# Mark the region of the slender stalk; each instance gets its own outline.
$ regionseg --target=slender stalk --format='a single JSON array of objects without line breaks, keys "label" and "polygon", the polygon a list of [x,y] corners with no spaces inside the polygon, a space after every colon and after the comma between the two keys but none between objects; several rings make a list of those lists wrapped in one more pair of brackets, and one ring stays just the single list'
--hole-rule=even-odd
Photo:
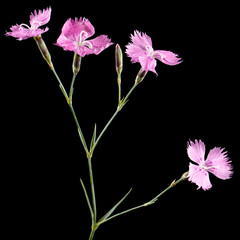
[{"label": "slender stalk", "polygon": [[88,150],[85,140],[84,136],[79,123],[74,110],[72,103],[69,98],[65,89],[59,77],[54,68],[52,68],[52,70],[55,76],[58,81],[60,88],[63,94],[64,95],[72,113],[74,119],[77,126],[77,127],[82,144],[87,155],[88,155]]},{"label": "slender stalk", "polygon": [[89,152],[87,146],[84,136],[79,123],[77,118],[73,107],[72,104],[69,103],[69,106],[75,121],[75,122],[77,126],[78,131],[80,138],[81,141],[83,146],[87,156]]},{"label": "slender stalk", "polygon": [[72,104],[72,99],[74,87],[75,79],[76,79],[76,75],[74,73],[73,75],[71,85],[69,95],[69,100]]},{"label": "slender stalk", "polygon": [[187,179],[187,176],[188,172],[185,172],[180,179],[176,181],[175,180],[165,189],[161,192],[155,197],[151,200],[145,203],[135,207],[129,209],[114,215],[106,219],[99,223],[100,224],[101,224],[110,220],[114,218],[127,213],[141,208],[146,207],[155,203],[158,199],[161,196],[169,190],[175,186],[182,181]]},{"label": "slender stalk", "polygon": [[91,158],[88,158],[89,173],[90,179],[91,188],[92,198],[93,212],[92,227],[93,229],[94,227],[95,223],[96,225],[97,211],[96,203],[95,190],[94,185],[93,174],[92,167]]},{"label": "slender stalk", "polygon": [[96,141],[95,142],[95,143],[92,149],[92,155],[93,153],[93,152],[96,147],[102,136],[109,126],[114,119],[117,115],[119,111],[119,109],[117,109],[111,118],[105,126],[101,133],[99,135]]},{"label": "slender stalk", "polygon": [[127,102],[129,97],[136,87],[137,87],[138,83],[135,83],[126,96],[121,103],[122,104],[119,104],[118,108],[121,110]]},{"label": "slender stalk", "polygon": [[122,104],[121,103],[121,74],[118,74],[117,78],[118,88],[118,105]]},{"label": "slender stalk", "polygon": [[89,240],[92,240],[94,236],[96,230],[92,229],[89,237]]},{"label": "slender stalk", "polygon": [[66,91],[59,77],[54,68],[55,67],[51,68],[51,69],[53,72],[59,84],[59,86],[62,92],[65,97],[67,102],[69,103],[69,99]]},{"label": "slender stalk", "polygon": [[130,95],[136,87],[138,84],[135,83],[133,87],[130,90],[124,99],[121,101],[120,102],[118,106],[116,111],[115,111],[113,115],[107,123],[99,135],[96,141],[95,142],[94,146],[92,148],[91,155],[92,157],[93,152],[101,138],[111,123],[117,115],[127,102]]},{"label": "slender stalk", "polygon": [[43,57],[46,61],[53,72],[59,84],[59,86],[69,106],[77,127],[79,135],[81,141],[87,156],[88,156],[88,160],[89,170],[91,189],[92,195],[92,199],[93,209],[90,202],[90,201],[88,197],[87,192],[82,180],[80,179],[88,205],[91,214],[92,220],[92,228],[89,240],[92,240],[95,232],[98,226],[96,222],[97,213],[96,206],[95,192],[94,188],[93,175],[92,169],[91,158],[89,158],[89,153],[84,136],[83,134],[72,104],[72,97],[74,88],[74,84],[78,71],[79,73],[81,62],[81,56],[75,53],[74,55],[72,68],[73,72],[73,76],[69,94],[69,97],[68,95],[52,63],[50,54],[47,49],[46,45],[43,40],[41,36],[38,37],[33,39],[35,40],[40,51]]}]

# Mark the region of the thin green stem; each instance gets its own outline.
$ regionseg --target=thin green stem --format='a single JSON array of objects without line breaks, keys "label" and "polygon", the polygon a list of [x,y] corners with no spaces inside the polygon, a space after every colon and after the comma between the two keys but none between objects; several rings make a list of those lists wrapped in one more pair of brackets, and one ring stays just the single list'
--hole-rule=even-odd
[{"label": "thin green stem", "polygon": [[119,104],[118,108],[121,110],[127,102],[129,97],[134,90],[137,86],[139,84],[135,83],[126,96],[121,103],[122,104]]},{"label": "thin green stem", "polygon": [[120,105],[121,101],[121,74],[118,74],[117,78],[118,88],[118,105]]},{"label": "thin green stem", "polygon": [[185,172],[187,173],[184,173],[180,179],[176,181],[175,180],[165,189],[161,192],[155,197],[151,200],[145,203],[135,207],[129,209],[114,215],[106,219],[99,224],[101,224],[110,220],[114,218],[127,213],[141,208],[146,207],[153,204],[157,201],[160,196],[161,196],[169,190],[175,186],[182,181],[187,179],[187,174],[189,173]]},{"label": "thin green stem", "polygon": [[96,141],[95,142],[95,143],[92,149],[92,155],[94,151],[94,150],[96,147],[102,136],[109,126],[114,119],[117,115],[119,111],[119,109],[117,109],[111,118],[105,126],[101,133],[99,135]]},{"label": "thin green stem", "polygon": [[96,230],[94,229],[92,229],[89,237],[89,240],[92,240],[94,236]]},{"label": "thin green stem", "polygon": [[69,106],[73,116],[76,124],[77,126],[78,131],[80,138],[81,141],[83,146],[87,156],[89,153],[85,139],[79,123],[77,118],[73,107],[72,104],[69,103]]},{"label": "thin green stem", "polygon": [[97,212],[96,202],[95,191],[94,185],[93,174],[92,167],[91,158],[88,158],[89,173],[90,179],[91,190],[92,196],[93,213],[92,226],[92,227],[96,224]]},{"label": "thin green stem", "polygon": [[72,103],[69,98],[63,85],[59,77],[54,68],[52,68],[52,70],[55,76],[58,81],[60,88],[62,92],[65,97],[74,119],[77,126],[78,131],[80,138],[81,141],[83,146],[86,153],[86,155],[88,155],[88,151],[87,144],[86,144],[84,136],[79,123],[74,110]]},{"label": "thin green stem", "polygon": [[[86,153],[88,156],[88,149],[79,123],[72,105],[72,101],[73,87],[76,76],[80,69],[81,59],[81,57],[76,54],[74,55],[73,68],[73,77],[70,92],[70,98],[68,95],[54,67],[52,62],[51,61],[50,53],[48,51],[46,45],[43,40],[41,36],[34,38],[43,57],[47,62],[50,68],[54,74],[59,84],[59,86],[70,108],[76,124],[77,126],[80,138]],[[41,41],[41,42],[38,41],[42,40]]]},{"label": "thin green stem", "polygon": [[74,73],[73,75],[71,85],[69,95],[69,99],[70,103],[72,103],[72,99],[74,87],[75,79],[76,79],[76,75]]},{"label": "thin green stem", "polygon": [[69,99],[66,91],[59,77],[54,68],[55,67],[51,68],[51,69],[53,72],[59,84],[59,86],[62,92],[65,97],[66,100],[69,104]]},{"label": "thin green stem", "polygon": [[124,99],[121,101],[120,102],[118,106],[116,111],[115,111],[113,115],[107,123],[99,135],[95,142],[94,146],[92,148],[91,155],[91,157],[98,143],[105,132],[111,123],[117,115],[127,102],[129,97],[138,84],[134,84],[134,85],[130,90]]}]

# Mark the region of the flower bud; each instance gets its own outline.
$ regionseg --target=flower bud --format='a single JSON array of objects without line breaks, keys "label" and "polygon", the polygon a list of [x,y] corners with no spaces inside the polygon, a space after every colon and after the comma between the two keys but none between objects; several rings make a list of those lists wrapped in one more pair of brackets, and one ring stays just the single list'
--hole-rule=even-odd
[{"label": "flower bud", "polygon": [[35,40],[38,47],[43,57],[47,62],[51,69],[53,69],[53,65],[51,61],[51,56],[43,39],[41,35],[40,35],[36,37],[34,37],[34,41]]},{"label": "flower bud", "polygon": [[78,71],[79,73],[81,63],[81,59],[82,57],[76,53],[74,53],[73,63],[72,66],[72,70],[74,75],[77,75]]},{"label": "flower bud", "polygon": [[116,71],[118,75],[120,75],[122,71],[123,67],[123,56],[122,51],[119,45],[117,44],[115,48],[115,59]]}]

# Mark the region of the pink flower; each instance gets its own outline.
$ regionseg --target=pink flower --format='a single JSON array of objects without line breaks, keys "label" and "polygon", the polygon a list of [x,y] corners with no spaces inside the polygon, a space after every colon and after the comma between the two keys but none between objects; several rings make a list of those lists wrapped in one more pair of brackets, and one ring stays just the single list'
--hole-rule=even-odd
[{"label": "pink flower", "polygon": [[217,177],[224,180],[229,179],[232,175],[232,169],[231,162],[227,156],[227,151],[222,151],[225,150],[218,147],[213,148],[209,151],[206,161],[205,158],[205,145],[200,139],[199,142],[196,139],[194,144],[191,140],[188,144],[187,151],[189,158],[197,164],[197,165],[190,163],[189,167],[188,180],[198,185],[198,189],[202,187],[203,190],[209,190],[212,186],[210,182],[209,176],[209,172],[213,174]]},{"label": "pink flower", "polygon": [[151,71],[157,74],[155,70],[157,63],[155,59],[157,59],[164,63],[168,65],[175,65],[181,63],[181,59],[180,58],[179,59],[177,54],[172,53],[171,51],[157,50],[154,51],[152,45],[152,41],[150,37],[146,34],[140,32],[135,30],[134,35],[131,35],[131,39],[132,43],[129,43],[126,47],[126,51],[127,55],[131,58],[132,63],[138,62],[141,64],[142,70],[149,71]]},{"label": "pink flower", "polygon": [[57,45],[68,51],[72,51],[83,57],[86,55],[93,54],[98,54],[108,47],[113,44],[109,38],[105,35],[101,35],[93,39],[89,40],[86,40],[90,37],[94,35],[95,31],[94,27],[92,25],[88,19],[84,18],[80,18],[79,20],[75,17],[75,21],[71,19],[68,19],[63,26],[61,34],[57,40],[56,46]]},{"label": "pink flower", "polygon": [[8,32],[4,35],[8,36],[11,36],[17,38],[17,40],[24,40],[32,37],[36,37],[49,30],[50,29],[46,28],[44,30],[39,28],[39,27],[48,23],[50,19],[51,13],[51,9],[50,7],[45,10],[45,8],[43,11],[39,10],[38,13],[35,9],[34,13],[31,13],[30,18],[30,26],[27,26],[29,25],[23,23],[19,25],[17,24],[11,27],[10,30],[13,32]]}]

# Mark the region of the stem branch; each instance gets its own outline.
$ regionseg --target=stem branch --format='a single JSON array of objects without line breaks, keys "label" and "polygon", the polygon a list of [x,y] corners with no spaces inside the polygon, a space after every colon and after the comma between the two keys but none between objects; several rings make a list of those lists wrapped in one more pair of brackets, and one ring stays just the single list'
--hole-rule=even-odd
[{"label": "stem branch", "polygon": [[187,176],[188,172],[184,173],[180,179],[176,181],[175,180],[165,189],[161,192],[155,197],[151,200],[145,203],[135,207],[129,209],[114,215],[108,218],[101,222],[101,224],[110,220],[114,218],[124,214],[138,209],[144,207],[146,207],[155,203],[158,199],[158,198],[168,191],[168,190],[172,188],[182,181],[187,179]]},{"label": "stem branch", "polygon": [[92,148],[91,155],[91,157],[96,147],[102,136],[105,132],[111,123],[117,115],[127,102],[130,95],[136,87],[138,84],[135,83],[126,96],[123,100],[119,102],[117,109],[114,113],[113,115],[107,123],[100,134],[99,135],[95,142],[94,146]]}]

